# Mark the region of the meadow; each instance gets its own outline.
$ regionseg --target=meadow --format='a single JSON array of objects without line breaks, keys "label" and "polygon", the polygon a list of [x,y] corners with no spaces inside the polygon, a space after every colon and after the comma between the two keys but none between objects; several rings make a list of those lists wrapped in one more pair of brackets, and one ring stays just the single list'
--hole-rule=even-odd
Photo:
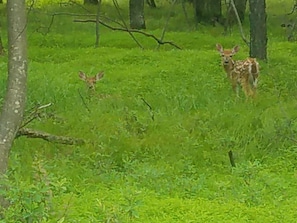
[{"label": "meadow", "polygon": [[[281,24],[292,7],[292,1],[267,1],[268,45],[268,62],[260,61],[261,71],[257,97],[247,101],[242,92],[237,100],[220,64],[220,57],[214,46],[219,42],[228,48],[238,44],[242,48],[234,59],[245,59],[249,52],[236,26],[227,35],[223,35],[224,27],[195,24],[191,6],[187,4],[190,20],[187,21],[179,4],[172,8],[166,0],[156,9],[145,8],[147,32],[160,37],[168,16],[171,15],[164,39],[180,46],[181,50],[167,44],[159,47],[154,40],[140,34],[134,34],[144,49],[139,48],[127,32],[113,31],[101,26],[99,47],[95,48],[95,25],[91,23],[74,23],[72,19],[84,19],[90,17],[83,16],[57,15],[49,29],[52,19],[51,14],[57,12],[80,14],[96,13],[96,8],[84,8],[77,5],[57,5],[31,9],[28,15],[28,48],[29,66],[27,114],[36,106],[51,103],[53,105],[41,111],[40,116],[26,127],[56,135],[85,139],[86,145],[66,145],[22,137],[15,140],[10,156],[10,170],[4,182],[11,190],[3,192],[11,201],[11,206],[5,211],[1,222],[137,222],[141,223],[174,222],[295,222],[297,217],[297,171],[297,135],[297,99],[296,42],[288,42]],[[92,76],[102,70],[106,74],[97,84],[94,92],[90,92],[78,76],[80,70]],[[0,57],[0,94],[3,99],[6,83],[7,57]],[[118,13],[109,1],[103,1],[101,10],[104,16],[120,22]],[[122,16],[128,21],[128,6],[124,1],[120,3]],[[236,167],[231,167],[228,154],[231,149],[234,154]],[[7,44],[5,23],[2,23],[2,40]],[[249,35],[249,25],[247,19],[244,24],[245,35]]]}]

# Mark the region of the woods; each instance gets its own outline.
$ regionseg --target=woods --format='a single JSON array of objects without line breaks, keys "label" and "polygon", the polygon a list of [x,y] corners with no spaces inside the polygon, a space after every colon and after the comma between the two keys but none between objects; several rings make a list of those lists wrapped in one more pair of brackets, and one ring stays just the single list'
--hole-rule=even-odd
[{"label": "woods", "polygon": [[297,195],[293,186],[295,181],[296,114],[295,82],[295,42],[294,23],[296,15],[291,1],[240,0],[222,1],[137,1],[131,0],[46,2],[42,1],[28,3],[10,0],[2,4],[0,9],[6,17],[1,23],[2,54],[0,58],[0,92],[1,96],[0,135],[0,222],[171,222],[236,222],[240,221],[291,222],[296,219],[295,206]]}]

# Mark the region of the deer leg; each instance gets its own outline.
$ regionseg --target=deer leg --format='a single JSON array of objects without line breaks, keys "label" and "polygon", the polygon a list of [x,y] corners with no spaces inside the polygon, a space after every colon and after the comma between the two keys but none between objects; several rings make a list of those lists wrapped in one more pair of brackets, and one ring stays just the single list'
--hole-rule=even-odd
[{"label": "deer leg", "polygon": [[239,89],[237,81],[235,79],[231,79],[231,83],[233,91],[236,95],[238,98],[239,96]]}]

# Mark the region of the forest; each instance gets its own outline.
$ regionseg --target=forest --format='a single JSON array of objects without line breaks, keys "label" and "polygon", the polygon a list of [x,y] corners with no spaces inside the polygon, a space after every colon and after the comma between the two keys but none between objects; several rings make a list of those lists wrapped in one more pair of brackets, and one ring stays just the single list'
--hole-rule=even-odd
[{"label": "forest", "polygon": [[[119,223],[262,222],[296,222],[297,216],[297,69],[297,47],[296,40],[297,2],[293,0],[226,0],[222,1],[182,0],[83,0],[7,0],[0,3],[2,17],[0,27],[0,223],[28,222],[33,223],[93,222]],[[227,58],[231,67],[226,68]]]}]

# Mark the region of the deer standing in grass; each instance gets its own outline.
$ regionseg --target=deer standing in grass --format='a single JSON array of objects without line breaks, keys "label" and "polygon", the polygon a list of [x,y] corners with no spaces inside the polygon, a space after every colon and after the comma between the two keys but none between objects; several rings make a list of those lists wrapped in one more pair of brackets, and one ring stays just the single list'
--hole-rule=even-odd
[{"label": "deer standing in grass", "polygon": [[255,96],[256,92],[259,73],[259,65],[255,58],[248,58],[245,60],[240,60],[234,61],[231,56],[235,55],[239,50],[239,46],[236,46],[231,49],[223,49],[222,44],[216,44],[216,50],[220,53],[222,60],[222,65],[224,69],[227,74],[227,76],[230,80],[233,89],[237,96],[239,96],[239,86],[241,86],[245,94],[246,98]]},{"label": "deer standing in grass", "polygon": [[80,71],[79,72],[79,78],[85,82],[90,90],[95,90],[95,86],[96,82],[97,82],[103,78],[104,74],[104,72],[102,71],[95,75],[96,76],[88,77],[84,72]]}]

